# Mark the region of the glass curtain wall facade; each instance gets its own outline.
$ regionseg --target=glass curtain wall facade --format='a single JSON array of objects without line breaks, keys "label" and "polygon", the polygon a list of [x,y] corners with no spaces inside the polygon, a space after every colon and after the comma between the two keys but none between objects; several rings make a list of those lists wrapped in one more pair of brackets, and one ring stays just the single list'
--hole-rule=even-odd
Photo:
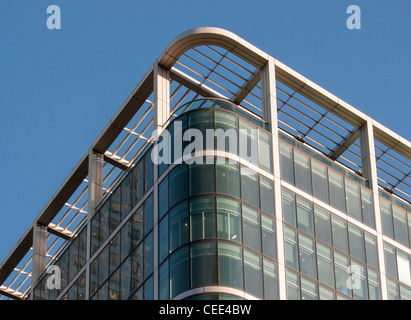
[{"label": "glass curtain wall facade", "polygon": [[[280,134],[281,189],[275,191],[274,184],[271,135],[265,123],[242,112],[228,102],[208,100],[197,100],[182,107],[174,113],[175,117],[167,128],[174,138],[177,119],[183,129],[199,129],[205,138],[207,129],[232,129],[236,134],[246,133],[246,144],[238,143],[234,149],[228,136],[222,144],[215,139],[213,148],[193,157],[190,161],[176,161],[173,151],[170,165],[154,165],[151,156],[152,147],[147,148],[99,206],[90,221],[91,238],[87,240],[87,225],[61,253],[55,263],[61,270],[61,289],[48,290],[47,281],[49,274],[45,273],[34,292],[34,299],[86,299],[86,277],[89,276],[88,296],[92,299],[135,300],[166,299],[279,299],[278,247],[282,242],[285,255],[285,278],[287,299],[319,300],[334,299],[381,299],[380,272],[387,274],[389,299],[411,299],[411,285],[410,256],[400,249],[404,247],[410,248],[411,224],[411,208],[382,191],[380,195],[383,233],[392,240],[384,242],[384,255],[386,270],[381,270],[379,264],[373,194],[365,179],[328,159],[287,135]],[[90,241],[90,268],[86,273],[86,241]],[[282,212],[275,212],[275,194],[281,194]],[[252,148],[256,148],[257,156],[254,163],[240,156],[250,154]],[[281,219],[283,237],[279,243],[276,223]],[[154,202],[155,187],[158,187],[158,202]]]}]

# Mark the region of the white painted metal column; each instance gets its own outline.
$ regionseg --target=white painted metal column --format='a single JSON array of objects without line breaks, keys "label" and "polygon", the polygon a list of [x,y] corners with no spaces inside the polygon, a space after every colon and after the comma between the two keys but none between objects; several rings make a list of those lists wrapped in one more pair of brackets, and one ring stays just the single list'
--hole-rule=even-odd
[{"label": "white painted metal column", "polygon": [[286,290],[285,252],[284,249],[283,222],[282,208],[281,185],[280,159],[278,133],[277,101],[276,92],[275,59],[270,56],[266,65],[261,69],[261,74],[263,118],[269,125],[272,136],[272,154],[273,164],[274,186],[274,199],[276,222],[276,233],[277,251],[278,271],[279,293],[279,299],[285,300],[287,295]]},{"label": "white painted metal column", "polygon": [[85,299],[88,300],[90,291],[90,279],[91,237],[91,220],[95,213],[96,206],[101,202],[103,195],[103,177],[104,159],[104,155],[96,152],[93,150],[89,150],[88,181],[88,200],[87,231],[87,237],[86,260],[86,276]]},{"label": "white painted metal column", "polygon": [[39,278],[45,270],[46,264],[47,242],[47,227],[39,224],[35,223],[33,234],[33,247],[32,245],[33,251],[32,257],[31,288],[32,288],[31,293],[31,300],[35,299],[34,298],[34,294],[35,288],[38,282]]},{"label": "white painted metal column", "polygon": [[[170,76],[169,71],[156,62],[153,69],[154,89],[154,130],[157,130],[157,134],[160,135],[163,130],[167,120],[168,120],[170,113]],[[154,164],[154,182],[153,187],[154,215],[153,220],[154,224],[153,231],[153,242],[154,246],[153,251],[154,260],[153,271],[154,300],[159,300],[159,254],[158,250],[159,244],[159,218],[158,203],[159,195],[158,166]],[[158,160],[153,162],[158,164]]]},{"label": "white painted metal column", "polygon": [[375,221],[377,236],[377,245],[378,257],[380,272],[380,279],[382,298],[384,300],[388,300],[387,278],[385,272],[386,269],[384,255],[382,220],[380,208],[378,185],[377,168],[376,161],[373,126],[373,120],[368,117],[366,122],[359,130],[360,135],[361,157],[363,176],[369,182],[369,186],[373,193],[373,197]]}]

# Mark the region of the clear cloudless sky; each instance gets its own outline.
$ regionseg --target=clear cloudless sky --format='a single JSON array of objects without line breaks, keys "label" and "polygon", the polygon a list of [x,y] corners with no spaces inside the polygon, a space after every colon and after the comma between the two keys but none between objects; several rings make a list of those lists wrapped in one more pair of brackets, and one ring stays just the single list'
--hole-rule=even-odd
[{"label": "clear cloudless sky", "polygon": [[[265,0],[202,0],[147,1],[133,0],[80,0],[1,0],[0,5],[0,264],[6,256],[143,76],[170,41],[181,32],[200,26],[213,26],[227,29],[248,41],[407,139],[411,139],[410,121],[411,111],[410,95],[411,53],[411,1],[407,0]],[[361,8],[361,30],[349,30],[346,25],[347,7],[353,3]],[[61,10],[61,30],[49,30],[46,25],[47,16],[46,10],[49,5],[58,5]]]}]

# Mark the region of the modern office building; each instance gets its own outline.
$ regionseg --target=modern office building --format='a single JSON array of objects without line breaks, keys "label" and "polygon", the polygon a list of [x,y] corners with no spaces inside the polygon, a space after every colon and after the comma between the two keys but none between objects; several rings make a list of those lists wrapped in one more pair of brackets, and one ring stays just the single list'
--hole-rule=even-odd
[{"label": "modern office building", "polygon": [[411,143],[285,65],[229,31],[209,27],[190,30],[178,36],[169,44],[45,206],[0,266],[0,298],[5,299],[324,299],[411,299]]}]

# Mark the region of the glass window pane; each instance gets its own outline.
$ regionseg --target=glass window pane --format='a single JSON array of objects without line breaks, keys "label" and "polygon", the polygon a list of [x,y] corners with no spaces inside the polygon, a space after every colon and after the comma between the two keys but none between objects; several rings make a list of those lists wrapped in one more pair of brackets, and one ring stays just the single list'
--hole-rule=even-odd
[{"label": "glass window pane", "polygon": [[323,283],[331,287],[334,287],[334,277],[333,264],[332,249],[320,243],[317,243],[317,254],[318,276],[318,280]]},{"label": "glass window pane", "polygon": [[346,256],[335,251],[334,252],[335,276],[336,289],[340,292],[345,294],[346,295],[351,296],[351,291],[347,286],[347,282],[349,279],[349,273],[347,272],[349,264],[349,260]]},{"label": "glass window pane", "polygon": [[133,237],[133,248],[135,248],[143,238],[143,223],[144,211],[144,207],[142,204],[136,211],[133,215],[132,220],[132,224],[133,234],[132,239]]},{"label": "glass window pane", "polygon": [[144,192],[147,192],[152,185],[153,185],[154,175],[154,167],[151,156],[151,150],[153,149],[149,149],[144,157]]},{"label": "glass window pane", "polygon": [[310,194],[312,193],[311,186],[311,181],[310,162],[310,158],[301,152],[297,150],[294,150],[294,154],[295,176],[295,185],[300,189]]},{"label": "glass window pane", "polygon": [[168,259],[160,266],[159,271],[159,299],[162,300],[169,300],[170,298],[170,291],[169,270],[169,261]]},{"label": "glass window pane", "polygon": [[287,269],[286,271],[286,275],[287,295],[287,300],[300,300],[301,298],[300,293],[300,279],[299,275]]},{"label": "glass window pane", "polygon": [[171,252],[188,242],[189,238],[188,227],[189,229],[188,222],[188,203],[185,201],[172,209],[169,213],[169,224],[170,252]]},{"label": "glass window pane", "polygon": [[146,282],[144,286],[144,300],[153,300],[154,296],[154,292],[153,277],[150,277]]},{"label": "glass window pane", "polygon": [[[237,116],[223,111],[216,110],[214,111],[215,117],[215,122],[216,138],[215,149],[217,150],[229,152],[234,154],[238,154],[238,131]],[[221,129],[224,134],[220,134]]]},{"label": "glass window pane", "polygon": [[386,266],[386,274],[396,279],[398,279],[396,257],[395,248],[387,243],[384,243],[384,247]]},{"label": "glass window pane", "polygon": [[283,188],[282,191],[283,217],[284,221],[285,222],[293,226],[296,226],[296,222],[295,203],[295,195],[294,193]]},{"label": "glass window pane", "polygon": [[368,226],[375,229],[375,219],[374,214],[373,199],[372,192],[369,190],[363,187],[361,187],[361,193],[362,211],[363,215],[364,223]]},{"label": "glass window pane", "polygon": [[273,181],[270,180],[260,175],[260,197],[261,209],[266,212],[270,214],[274,215],[274,198],[273,185]]},{"label": "glass window pane", "polygon": [[280,154],[281,174],[281,178],[289,183],[293,184],[294,186],[294,176],[293,155],[293,150],[290,146],[283,143],[280,143]]},{"label": "glass window pane", "polygon": [[312,203],[299,196],[297,196],[297,214],[298,228],[303,231],[311,235],[314,235],[314,231],[313,212]]},{"label": "glass window pane", "polygon": [[109,227],[110,207],[109,208],[110,202],[108,201],[101,207],[100,212],[100,227],[99,231],[100,231],[99,237],[100,243],[101,244],[108,238],[110,231]]},{"label": "glass window pane", "polygon": [[366,275],[366,270],[365,266],[356,262],[355,263],[352,259],[351,266],[351,284],[353,293],[353,297],[358,300],[367,300],[368,298],[368,292],[367,283],[368,283]]},{"label": "glass window pane", "polygon": [[248,168],[241,166],[241,198],[245,201],[258,208],[259,208],[259,193],[258,178],[258,174],[252,170]]},{"label": "glass window pane", "polygon": [[121,219],[121,188],[117,188],[113,193],[110,198],[110,233],[112,233],[119,224]]},{"label": "glass window pane", "polygon": [[121,232],[121,260],[123,260],[131,253],[132,247],[132,225],[131,220],[128,220],[121,229],[120,234]]},{"label": "glass window pane", "polygon": [[159,191],[158,189],[159,202],[158,207],[159,205],[159,219],[161,219],[168,210],[169,206],[168,205],[168,177],[169,176],[165,177],[159,185]]},{"label": "glass window pane", "polygon": [[312,173],[313,193],[314,197],[315,197],[324,202],[328,204],[329,203],[328,186],[327,171],[327,167],[319,162],[314,160],[311,161],[312,169]]},{"label": "glass window pane", "polygon": [[338,249],[348,254],[348,249],[347,230],[347,222],[342,219],[334,215],[332,215],[332,228],[333,246]]},{"label": "glass window pane", "polygon": [[115,269],[119,266],[120,262],[120,232],[118,232],[112,239],[109,245],[110,249],[110,256],[109,269],[110,273],[114,272]]},{"label": "glass window pane", "polygon": [[222,242],[218,242],[218,263],[219,281],[219,285],[224,286],[233,287],[238,289],[243,290],[243,277],[242,250],[239,246],[229,243]]},{"label": "glass window pane", "polygon": [[143,280],[143,271],[144,267],[143,260],[143,246],[141,243],[134,251],[132,257],[132,291],[134,291],[142,284]]},{"label": "glass window pane", "polygon": [[297,237],[296,232],[292,229],[286,226],[284,228],[285,248],[285,252],[286,266],[287,266],[296,270],[299,270],[298,263],[298,256],[297,241]]},{"label": "glass window pane", "polygon": [[229,159],[218,158],[217,156],[216,161],[216,192],[229,195],[240,198],[240,184],[239,165],[236,163],[229,163]]},{"label": "glass window pane", "polygon": [[272,218],[263,214],[261,216],[262,236],[263,250],[263,254],[273,259],[276,259],[276,246],[275,225],[275,220]]},{"label": "glass window pane", "polygon": [[316,283],[304,277],[301,277],[301,296],[302,300],[318,300],[318,287]]},{"label": "glass window pane", "polygon": [[383,231],[384,234],[393,239],[394,239],[393,221],[392,216],[391,208],[391,204],[387,201],[380,198],[380,204],[382,217]]},{"label": "glass window pane", "polygon": [[398,280],[403,283],[409,286],[411,286],[411,271],[410,256],[406,254],[400,250],[397,249],[397,258],[398,276]]},{"label": "glass window pane", "polygon": [[169,207],[171,207],[175,204],[184,199],[188,197],[188,166],[185,164],[181,164],[173,169],[169,174],[168,182],[169,184],[168,188],[169,190]]},{"label": "glass window pane", "polygon": [[348,224],[349,241],[350,253],[351,256],[363,262],[365,262],[365,257],[364,238],[363,231],[359,228],[351,224]]},{"label": "glass window pane", "polygon": [[198,197],[190,200],[190,223],[191,241],[200,240],[198,239],[216,238],[215,201],[215,197]]},{"label": "glass window pane", "polygon": [[101,286],[104,281],[108,278],[109,274],[109,245],[107,245],[100,253],[98,259],[98,265],[99,263],[98,272],[98,285]]},{"label": "glass window pane", "polygon": [[381,292],[379,278],[379,273],[370,268],[368,268],[368,281],[369,299],[372,300],[380,300],[381,298]]},{"label": "glass window pane", "polygon": [[147,199],[144,204],[144,224],[145,234],[149,233],[150,231],[153,227],[154,212],[153,203],[153,194],[151,194]]},{"label": "glass window pane", "polygon": [[168,216],[167,216],[161,220],[159,224],[159,255],[160,263],[168,256],[169,252],[169,231],[168,220]]},{"label": "glass window pane", "polygon": [[257,251],[261,252],[261,247],[260,224],[260,213],[250,207],[244,205],[242,206],[243,224],[243,244]]},{"label": "glass window pane", "polygon": [[260,256],[247,250],[244,250],[244,271],[245,291],[259,298],[263,299],[263,289],[262,268],[262,262]]},{"label": "glass window pane", "polygon": [[122,192],[122,218],[123,218],[129,213],[132,208],[132,195],[133,197],[132,191],[133,193],[132,186],[132,174],[128,174],[128,175],[121,184]]},{"label": "glass window pane", "polygon": [[[202,150],[206,150],[206,130],[208,129],[212,129],[214,128],[213,119],[213,111],[211,110],[197,110],[199,111],[192,112],[188,114],[188,120],[189,128],[191,129],[195,129],[199,130],[202,134],[203,139]],[[199,151],[201,150],[196,150]]]},{"label": "glass window pane", "polygon": [[388,300],[399,300],[398,284],[394,281],[388,278],[387,277],[388,293]]},{"label": "glass window pane", "polygon": [[239,121],[239,153],[240,157],[250,162],[255,165],[258,165],[258,156],[257,143],[258,145],[257,136],[257,129],[254,125],[249,123],[245,121],[240,118]]},{"label": "glass window pane", "polygon": [[395,240],[408,247],[409,247],[408,233],[408,229],[405,210],[403,210],[396,206],[392,206],[394,225],[395,236]]},{"label": "glass window pane", "polygon": [[314,240],[306,236],[301,233],[300,232],[298,236],[299,248],[300,266],[300,270],[302,273],[315,279],[317,279],[316,257],[315,256],[315,245]]},{"label": "glass window pane", "polygon": [[315,230],[316,238],[317,238],[331,245],[332,244],[331,237],[331,232],[330,213],[327,211],[315,205],[314,207],[315,225]]},{"label": "glass window pane", "polygon": [[231,240],[241,242],[241,226],[240,205],[238,202],[229,198],[221,197],[217,197],[217,232],[218,238]]},{"label": "glass window pane", "polygon": [[259,137],[258,146],[258,150],[259,166],[263,169],[267,171],[272,172],[272,162],[271,157],[272,159],[271,140],[271,134],[269,134],[259,129],[258,134],[258,139]]},{"label": "glass window pane", "polygon": [[358,221],[362,221],[361,201],[360,198],[360,189],[359,185],[347,179],[345,179],[346,200],[347,208],[347,214],[358,220]]},{"label": "glass window pane", "polygon": [[108,284],[108,300],[120,300],[120,270],[118,269],[113,273],[109,279]]},{"label": "glass window pane", "polygon": [[335,299],[333,291],[326,288],[320,285],[319,288],[319,299],[322,300],[333,300]]},{"label": "glass window pane", "polygon": [[277,300],[279,299],[278,292],[278,282],[277,269],[277,265],[271,261],[267,259],[263,259],[264,275],[264,299],[267,300]]},{"label": "glass window pane", "polygon": [[204,158],[203,164],[194,163],[190,165],[190,196],[196,195],[202,193],[207,193],[214,192],[214,184],[215,186],[214,177],[214,158]]},{"label": "glass window pane", "polygon": [[124,300],[128,299],[132,292],[131,289],[132,289],[131,284],[132,283],[131,278],[131,256],[130,256],[122,263],[121,268],[121,277],[120,281],[121,293],[121,299]]},{"label": "glass window pane", "polygon": [[411,289],[409,287],[402,285],[400,285],[400,299],[403,300],[411,300]]},{"label": "glass window pane", "polygon": [[379,269],[378,257],[376,241],[376,237],[366,232],[365,233],[365,240],[366,256],[366,260],[367,264],[377,269]]},{"label": "glass window pane", "polygon": [[329,184],[330,204],[335,208],[343,212],[345,212],[345,204],[344,185],[343,176],[332,170],[329,170]]},{"label": "glass window pane", "polygon": [[153,271],[154,258],[153,241],[153,234],[152,232],[145,238],[144,243],[144,278],[146,279]]},{"label": "glass window pane", "polygon": [[194,288],[202,286],[217,285],[217,263],[216,242],[200,242],[191,245],[191,288]]},{"label": "glass window pane", "polygon": [[96,252],[100,245],[100,219],[100,212],[97,212],[93,217],[91,220],[91,255],[92,255]]}]

